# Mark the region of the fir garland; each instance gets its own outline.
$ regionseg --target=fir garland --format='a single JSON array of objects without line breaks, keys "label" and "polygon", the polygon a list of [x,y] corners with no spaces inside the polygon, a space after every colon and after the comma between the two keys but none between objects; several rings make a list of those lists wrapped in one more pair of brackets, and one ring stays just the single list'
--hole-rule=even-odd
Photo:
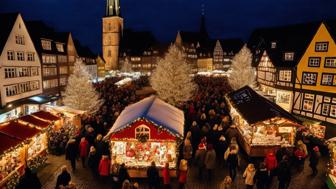
[{"label": "fir garland", "polygon": [[8,180],[6,184],[6,189],[15,189],[17,184],[19,183],[20,179],[20,175],[18,171],[14,171],[16,172],[14,173],[13,174]]},{"label": "fir garland", "polygon": [[35,157],[35,158],[28,160],[27,165],[30,169],[35,170],[45,165],[47,160],[47,154],[43,154],[45,155],[40,155]]}]

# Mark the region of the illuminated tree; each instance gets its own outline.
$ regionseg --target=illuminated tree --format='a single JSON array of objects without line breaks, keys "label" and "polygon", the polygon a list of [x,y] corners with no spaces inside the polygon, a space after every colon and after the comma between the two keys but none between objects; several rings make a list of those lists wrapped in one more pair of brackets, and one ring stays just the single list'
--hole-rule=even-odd
[{"label": "illuminated tree", "polygon": [[156,68],[153,72],[151,76],[150,81],[151,85],[161,99],[162,99],[173,105],[176,105],[182,102],[188,101],[192,96],[196,90],[197,87],[193,80],[193,77],[191,77],[191,70],[192,70],[191,66],[187,64],[184,54],[179,48],[173,45],[169,48],[168,52],[163,59],[160,59]]},{"label": "illuminated tree", "polygon": [[73,74],[71,74],[68,80],[68,82],[64,95],[65,96],[63,100],[65,105],[75,109],[86,111],[89,113],[92,113],[98,110],[102,104],[102,100],[100,98],[99,100],[99,95],[95,89],[90,81],[90,76],[86,69],[84,64],[78,61],[77,61],[74,66],[74,70]]},{"label": "illuminated tree", "polygon": [[255,71],[251,65],[252,61],[252,55],[249,49],[245,45],[233,58],[231,67],[232,71],[228,79],[232,89],[236,90],[241,88],[247,85],[252,86],[255,82]]}]

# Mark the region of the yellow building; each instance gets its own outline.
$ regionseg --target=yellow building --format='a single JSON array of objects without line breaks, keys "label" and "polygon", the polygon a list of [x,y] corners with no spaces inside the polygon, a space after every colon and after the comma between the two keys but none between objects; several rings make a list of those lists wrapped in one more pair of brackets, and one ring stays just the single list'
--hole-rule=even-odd
[{"label": "yellow building", "polygon": [[336,24],[334,23],[322,22],[318,29],[297,66],[297,70],[295,84],[295,92],[293,106],[293,113],[323,121],[329,123],[336,124],[336,46],[335,42],[336,32],[335,34]]}]

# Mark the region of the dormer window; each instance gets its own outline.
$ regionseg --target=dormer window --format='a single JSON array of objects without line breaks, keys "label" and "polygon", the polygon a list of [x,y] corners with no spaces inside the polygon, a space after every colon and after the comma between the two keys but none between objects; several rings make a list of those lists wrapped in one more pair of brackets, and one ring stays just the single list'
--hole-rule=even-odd
[{"label": "dormer window", "polygon": [[46,50],[51,50],[51,41],[45,40],[41,40],[41,44],[43,49]]},{"label": "dormer window", "polygon": [[277,44],[275,44],[277,43],[273,41],[271,44],[271,48],[274,49],[275,49]]},{"label": "dormer window", "polygon": [[60,52],[64,52],[63,44],[59,43],[57,44],[56,45],[57,51]]},{"label": "dormer window", "polygon": [[293,61],[294,59],[294,52],[287,52],[285,53],[284,54],[284,60],[287,61]]},{"label": "dormer window", "polygon": [[150,128],[148,126],[144,125],[139,125],[141,126],[136,127],[135,132],[135,138],[139,140],[140,141],[144,142],[148,140],[149,138],[150,140]]}]

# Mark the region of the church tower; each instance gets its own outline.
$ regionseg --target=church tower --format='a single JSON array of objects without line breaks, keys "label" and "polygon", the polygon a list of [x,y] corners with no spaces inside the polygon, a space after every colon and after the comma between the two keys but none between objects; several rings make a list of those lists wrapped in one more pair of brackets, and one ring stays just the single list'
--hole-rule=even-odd
[{"label": "church tower", "polygon": [[119,0],[106,0],[106,13],[104,17],[103,16],[102,35],[102,54],[105,61],[106,62],[105,67],[106,70],[114,70],[118,69],[119,46],[123,28],[123,20],[120,16],[120,7]]}]

